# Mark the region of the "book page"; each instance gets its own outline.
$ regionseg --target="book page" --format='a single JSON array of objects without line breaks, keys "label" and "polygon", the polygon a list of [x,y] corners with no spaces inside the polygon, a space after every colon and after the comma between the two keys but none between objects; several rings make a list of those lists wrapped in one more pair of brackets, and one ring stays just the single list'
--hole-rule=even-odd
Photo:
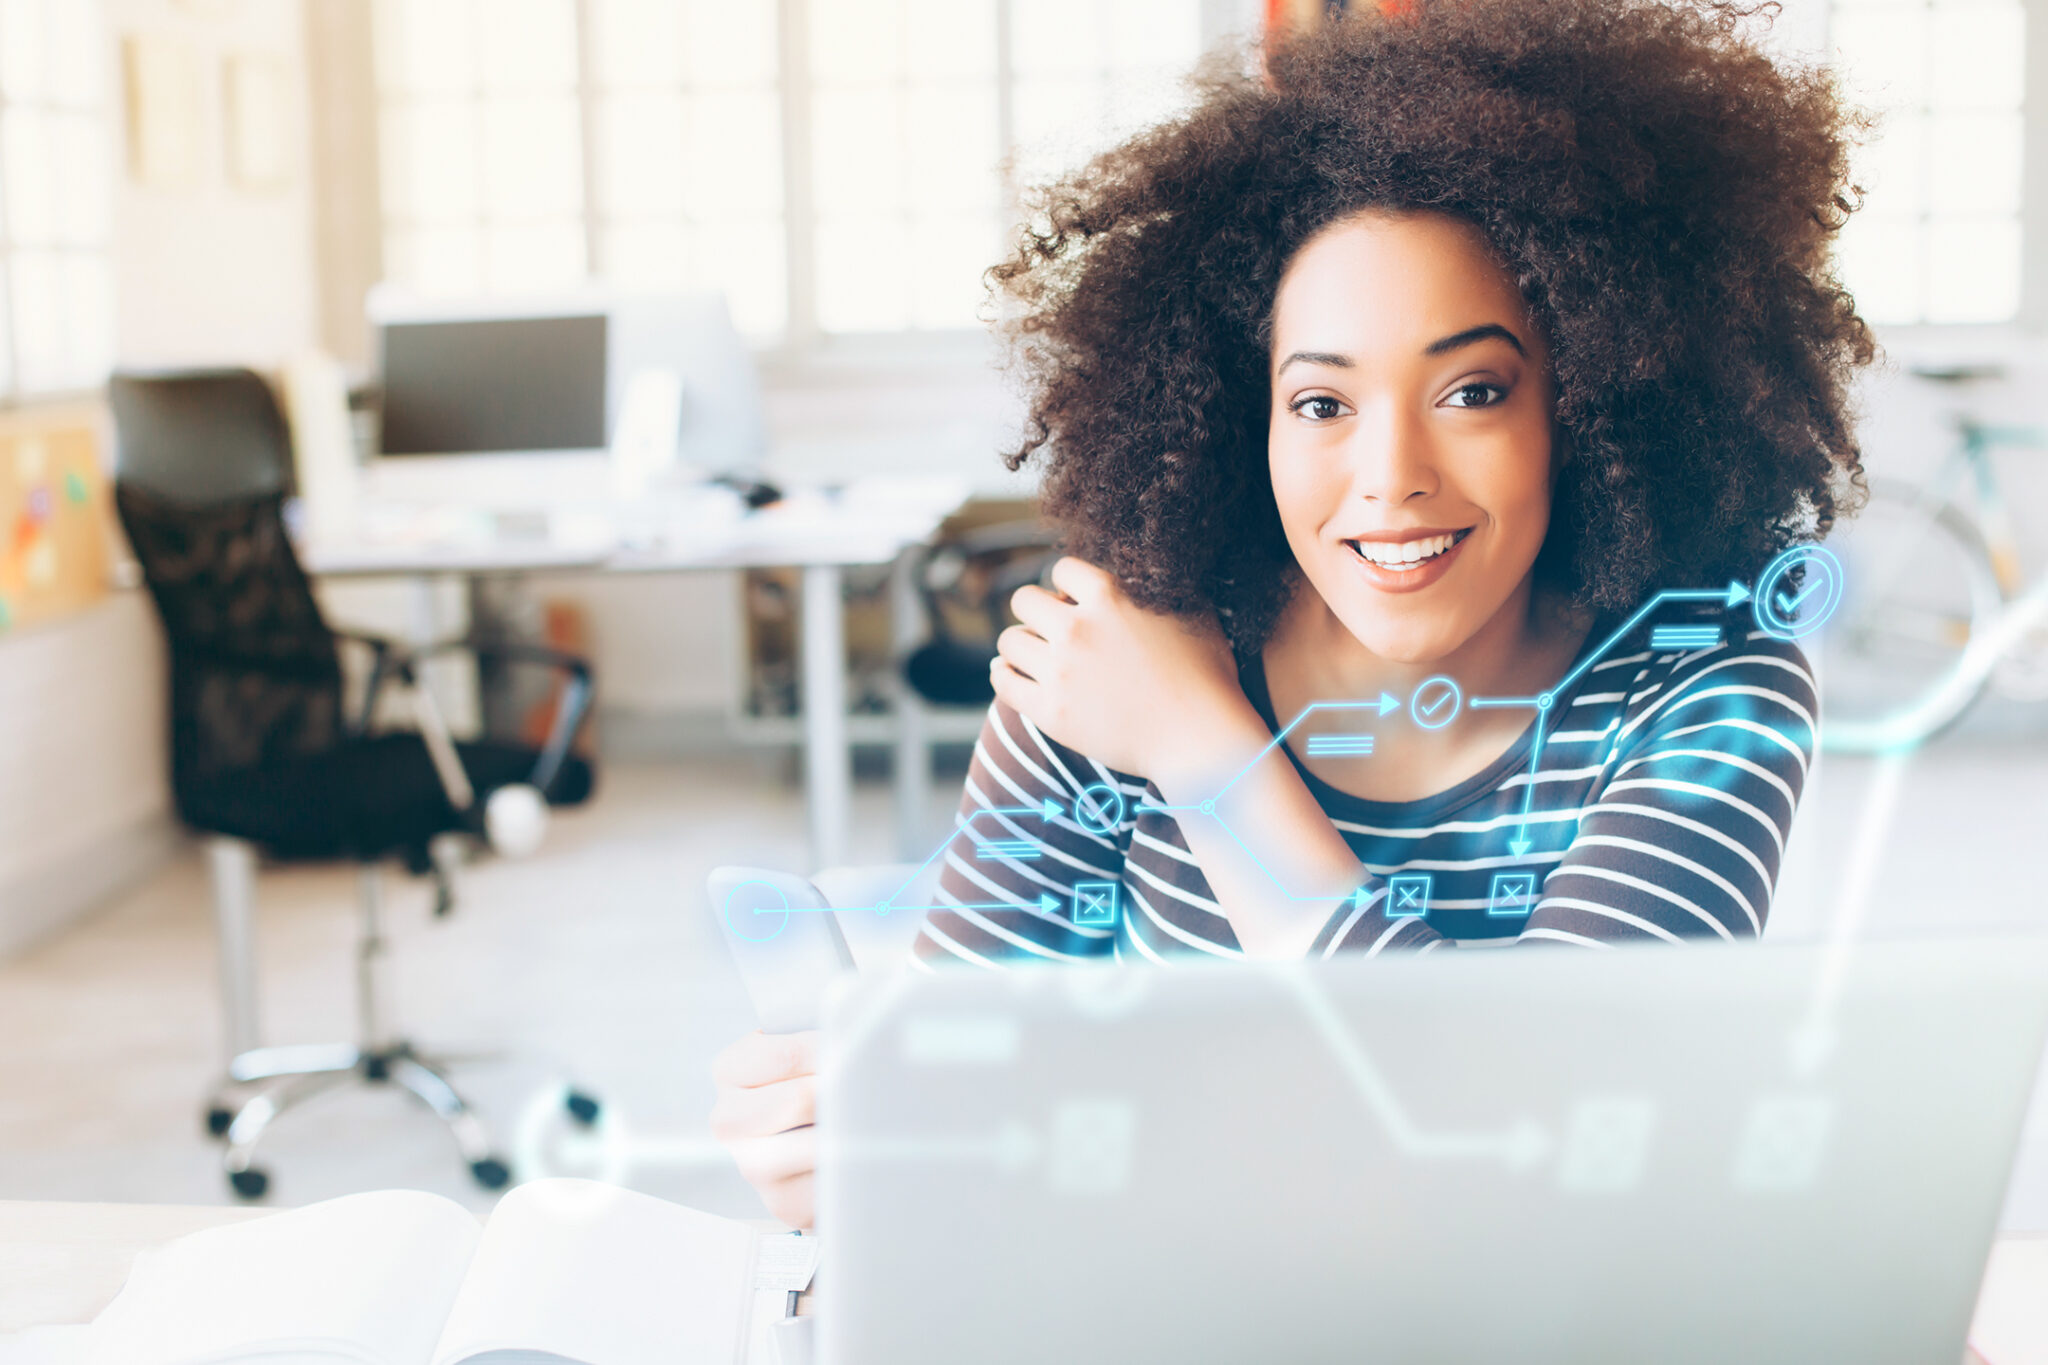
[{"label": "book page", "polygon": [[139,1255],[121,1292],[93,1323],[88,1359],[101,1365],[185,1365],[190,1362],[295,1356],[360,1361],[370,1365],[426,1365],[481,1234],[475,1216],[449,1199],[413,1191],[385,1191],[345,1197],[263,1218],[195,1233]]},{"label": "book page", "polygon": [[520,1186],[502,1200],[492,1215],[431,1364],[561,1360],[587,1365],[732,1365],[739,1357],[756,1233],[746,1225],[597,1182],[554,1178]]}]

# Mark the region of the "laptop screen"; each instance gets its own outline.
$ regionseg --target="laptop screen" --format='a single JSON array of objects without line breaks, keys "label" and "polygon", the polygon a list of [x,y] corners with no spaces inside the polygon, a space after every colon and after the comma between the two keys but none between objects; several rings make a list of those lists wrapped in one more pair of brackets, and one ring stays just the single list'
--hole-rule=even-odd
[{"label": "laptop screen", "polygon": [[602,449],[606,444],[607,317],[594,314],[386,324],[382,332],[383,406],[380,447],[386,456]]}]

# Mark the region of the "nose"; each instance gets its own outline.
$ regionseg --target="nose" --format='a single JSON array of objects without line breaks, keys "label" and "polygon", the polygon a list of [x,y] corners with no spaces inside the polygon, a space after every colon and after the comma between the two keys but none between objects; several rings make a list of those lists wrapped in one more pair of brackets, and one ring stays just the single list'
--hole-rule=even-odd
[{"label": "nose", "polygon": [[1401,403],[1381,403],[1360,412],[1352,428],[1349,456],[1352,472],[1352,495],[1389,507],[1397,507],[1437,492],[1440,485],[1433,452],[1421,418]]}]

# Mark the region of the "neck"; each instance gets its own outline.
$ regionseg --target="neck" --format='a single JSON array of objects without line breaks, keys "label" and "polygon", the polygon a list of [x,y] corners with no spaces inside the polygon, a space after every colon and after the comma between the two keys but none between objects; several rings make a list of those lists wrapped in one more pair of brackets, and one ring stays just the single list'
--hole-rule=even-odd
[{"label": "neck", "polygon": [[1328,697],[1371,697],[1382,691],[1405,698],[1424,680],[1441,674],[1455,680],[1465,695],[1534,695],[1553,682],[1585,634],[1585,623],[1571,624],[1553,601],[1535,589],[1532,576],[1525,579],[1487,622],[1452,653],[1418,663],[1391,659],[1373,653],[1338,619],[1311,585],[1303,581],[1263,651],[1269,673],[1283,672],[1310,695]]}]

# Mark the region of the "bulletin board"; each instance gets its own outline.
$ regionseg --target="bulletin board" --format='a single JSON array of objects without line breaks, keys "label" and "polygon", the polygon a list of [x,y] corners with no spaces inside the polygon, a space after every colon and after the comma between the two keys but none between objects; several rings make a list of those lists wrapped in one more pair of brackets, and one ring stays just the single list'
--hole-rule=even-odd
[{"label": "bulletin board", "polygon": [[103,423],[96,410],[58,414],[34,413],[0,414],[0,635],[83,611],[104,597],[109,587],[109,509],[99,453]]}]

